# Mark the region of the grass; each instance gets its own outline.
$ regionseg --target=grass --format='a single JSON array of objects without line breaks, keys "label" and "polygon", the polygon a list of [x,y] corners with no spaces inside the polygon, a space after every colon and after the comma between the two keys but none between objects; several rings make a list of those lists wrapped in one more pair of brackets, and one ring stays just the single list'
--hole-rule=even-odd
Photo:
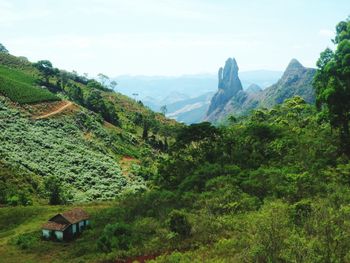
[{"label": "grass", "polygon": [[[85,231],[81,237],[71,242],[54,242],[41,240],[41,225],[45,223],[49,218],[58,213],[66,211],[72,208],[68,206],[36,206],[22,207],[0,208],[0,262],[12,263],[33,262],[96,262],[96,240],[104,227],[108,222],[108,217],[102,215],[108,214],[114,204],[111,202],[102,202],[98,203],[82,204],[78,206],[87,211],[91,215],[92,228]],[[21,237],[27,237],[32,237],[32,242],[27,249],[16,245],[16,241]]]},{"label": "grass", "polygon": [[60,100],[59,98],[49,91],[35,86],[35,79],[31,76],[20,71],[16,69],[11,69],[4,66],[0,66],[0,93],[11,99],[12,101],[17,102],[21,104],[31,104],[41,102],[51,101],[55,101]]}]

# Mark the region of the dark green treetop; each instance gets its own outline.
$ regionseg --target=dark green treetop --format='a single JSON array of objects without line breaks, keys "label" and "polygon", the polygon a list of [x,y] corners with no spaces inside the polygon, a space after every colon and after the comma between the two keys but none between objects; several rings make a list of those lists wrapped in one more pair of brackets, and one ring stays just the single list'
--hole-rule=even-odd
[{"label": "dark green treetop", "polygon": [[342,21],[336,26],[336,36],[333,41],[336,46],[335,52],[328,48],[322,52],[317,63],[318,70],[315,76],[314,83],[317,98],[316,99],[317,105],[319,109],[326,112],[332,126],[339,129],[341,142],[345,153],[350,155],[350,136],[349,131],[350,109],[350,26],[350,20]]},{"label": "dark green treetop", "polygon": [[9,52],[4,45],[0,43],[0,52],[6,53],[10,53]]}]

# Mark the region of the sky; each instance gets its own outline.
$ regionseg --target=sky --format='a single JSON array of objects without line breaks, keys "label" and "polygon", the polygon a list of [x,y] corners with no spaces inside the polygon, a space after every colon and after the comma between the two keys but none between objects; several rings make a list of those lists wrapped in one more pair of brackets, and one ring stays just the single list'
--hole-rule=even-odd
[{"label": "sky", "polygon": [[163,75],[172,76],[192,74],[215,73],[228,57],[235,57],[241,71],[265,69],[270,70],[283,70],[292,58],[296,58],[305,66],[314,67],[320,52],[328,46],[333,47],[331,40],[334,36],[335,25],[340,21],[346,19],[350,14],[349,0],[58,0],[0,0],[0,41],[13,55],[26,57],[31,61],[47,59],[60,69],[73,70],[95,76],[100,72],[112,77],[120,75]]}]

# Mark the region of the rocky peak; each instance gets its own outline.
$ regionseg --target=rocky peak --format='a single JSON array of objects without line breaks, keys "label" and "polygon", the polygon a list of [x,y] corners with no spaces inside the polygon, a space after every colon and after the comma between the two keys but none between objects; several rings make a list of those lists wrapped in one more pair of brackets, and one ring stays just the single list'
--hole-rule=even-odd
[{"label": "rocky peak", "polygon": [[235,58],[229,58],[225,63],[225,64],[224,68],[220,68],[218,74],[218,88],[234,94],[238,92],[240,90],[242,90],[242,86],[240,81],[238,77],[238,71],[239,69],[236,61]]},{"label": "rocky peak", "polygon": [[249,85],[248,88],[247,87],[245,91],[248,93],[252,93],[250,94],[256,93],[262,91],[262,88],[256,84],[252,83],[254,84]]},{"label": "rocky peak", "polygon": [[297,59],[293,58],[289,63],[286,70],[299,69],[305,68],[303,66]]},{"label": "rocky peak", "polygon": [[225,63],[224,68],[221,67],[218,72],[218,90],[212,99],[210,106],[208,110],[207,115],[209,115],[213,112],[225,106],[227,102],[239,92],[243,90],[241,82],[238,76],[238,71],[239,69],[235,58],[229,58]]},{"label": "rocky peak", "polygon": [[279,81],[280,84],[287,84],[295,81],[300,78],[300,76],[304,74],[307,69],[297,60],[296,59],[292,59],[288,65],[284,73]]}]

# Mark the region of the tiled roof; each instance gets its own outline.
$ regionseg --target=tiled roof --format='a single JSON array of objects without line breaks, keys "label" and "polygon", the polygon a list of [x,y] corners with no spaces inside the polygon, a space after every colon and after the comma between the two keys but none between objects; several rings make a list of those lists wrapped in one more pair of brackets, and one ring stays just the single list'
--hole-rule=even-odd
[{"label": "tiled roof", "polygon": [[[57,215],[52,218],[46,223],[42,226],[43,229],[54,230],[62,231],[72,224],[74,224],[80,222],[80,221],[89,219],[89,214],[80,208],[75,208],[71,210]],[[58,217],[57,218],[58,215],[62,216],[68,223],[65,224],[60,222],[56,222]]]},{"label": "tiled roof", "polygon": [[76,208],[69,211],[62,213],[61,215],[66,219],[72,224],[76,223],[80,221],[89,219],[89,214],[85,212],[85,211],[80,208]]},{"label": "tiled roof", "polygon": [[55,230],[62,231],[70,225],[71,224],[62,224],[51,221],[49,221],[43,225],[42,228],[44,229],[51,230]]}]

